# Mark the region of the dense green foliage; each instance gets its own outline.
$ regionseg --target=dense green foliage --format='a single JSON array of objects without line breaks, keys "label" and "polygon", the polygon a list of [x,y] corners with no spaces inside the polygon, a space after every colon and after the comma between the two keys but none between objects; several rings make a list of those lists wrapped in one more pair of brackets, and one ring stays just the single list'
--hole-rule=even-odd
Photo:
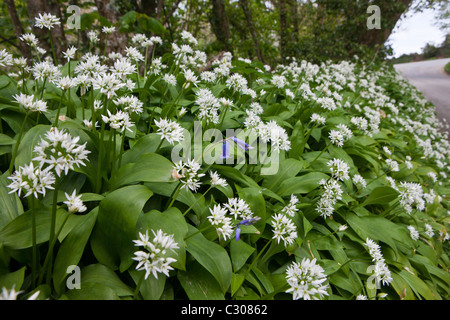
[{"label": "dense green foliage", "polygon": [[[103,53],[108,44],[91,35],[91,46],[64,53],[61,66],[44,57],[32,46],[32,66],[5,50],[0,51],[0,115],[0,287],[6,292],[21,291],[19,298],[58,299],[311,299],[448,299],[450,288],[449,262],[450,183],[450,144],[432,105],[388,65],[376,63],[369,66],[359,59],[317,64],[297,59],[273,67],[226,53],[209,65],[201,44],[187,32],[172,34],[173,39],[151,38],[149,34],[129,34],[125,50],[106,57]],[[121,21],[122,31],[131,33],[130,24],[157,32],[160,24],[131,10]],[[192,153],[180,162],[177,156],[181,148]],[[79,267],[80,284],[72,273],[74,267]],[[116,33],[117,29],[102,29],[101,33]],[[276,171],[265,170],[275,164]],[[152,49],[147,61],[145,53]]]}]

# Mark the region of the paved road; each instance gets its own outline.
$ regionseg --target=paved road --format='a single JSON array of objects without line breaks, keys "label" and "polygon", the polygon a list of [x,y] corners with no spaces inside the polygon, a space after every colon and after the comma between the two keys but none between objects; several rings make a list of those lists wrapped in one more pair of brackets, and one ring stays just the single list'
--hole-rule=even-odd
[{"label": "paved road", "polygon": [[444,68],[446,63],[450,62],[450,58],[442,59],[426,61],[407,63],[394,65],[395,69],[406,78],[431,102],[436,106],[436,113],[439,119],[447,119],[447,122],[450,123],[450,76],[445,73]]}]

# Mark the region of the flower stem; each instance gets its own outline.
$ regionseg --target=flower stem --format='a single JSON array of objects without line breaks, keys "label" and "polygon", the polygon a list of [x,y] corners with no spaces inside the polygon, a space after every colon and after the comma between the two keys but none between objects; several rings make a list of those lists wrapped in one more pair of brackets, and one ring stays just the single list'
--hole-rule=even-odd
[{"label": "flower stem", "polygon": [[185,241],[190,238],[207,230],[211,228],[211,227],[215,227],[212,225],[208,225],[208,226],[197,231],[189,235],[185,238],[184,237],[184,241]]},{"label": "flower stem", "polygon": [[29,204],[31,211],[32,237],[32,268],[31,272],[32,272],[31,276],[32,288],[36,288],[36,282],[37,260],[37,256],[36,235],[36,215],[34,201],[33,195],[28,197]]},{"label": "flower stem", "polygon": [[159,153],[157,152],[159,151],[161,147],[163,142],[164,142],[164,140],[161,136],[161,140],[155,152],[155,153]]},{"label": "flower stem", "polygon": [[[56,242],[56,240],[59,236],[62,230],[70,215],[71,214],[67,214],[63,222],[57,232],[52,242],[49,243],[49,253],[53,251],[54,246]],[[37,283],[41,283],[43,279],[44,274],[50,260],[51,255],[49,254],[47,254],[46,258],[45,258],[41,274],[40,273],[39,282]],[[49,274],[51,274],[51,267],[48,273]],[[47,277],[47,283],[49,283],[48,276]]]},{"label": "flower stem", "polygon": [[172,206],[178,195],[181,190],[182,184],[181,180],[179,183],[172,193],[171,198],[171,200],[169,204],[166,208],[167,211]]},{"label": "flower stem", "polygon": [[118,166],[117,168],[119,169],[121,167],[122,159],[123,154],[125,150],[124,151],[125,135],[125,131],[124,131],[122,136],[120,152],[119,155]]},{"label": "flower stem", "polygon": [[145,272],[143,272],[139,280],[133,296],[133,300],[136,300],[138,296],[140,289],[141,286],[144,280],[145,276]]},{"label": "flower stem", "polygon": [[58,63],[56,57],[56,55],[53,42],[52,37],[50,30],[49,31],[49,40],[51,47],[54,63],[56,64]]},{"label": "flower stem", "polygon": [[272,243],[273,239],[273,238],[269,240],[261,250],[252,262],[248,269],[246,271],[244,275],[244,281],[252,269],[256,262],[260,257],[262,254],[271,243]]},{"label": "flower stem", "polygon": [[12,171],[17,153],[20,142],[21,139],[23,134],[27,119],[28,119],[30,112],[31,111],[28,111],[25,116],[24,120],[22,124],[21,131],[20,129],[19,135],[12,154],[12,158],[10,163],[9,172],[13,172]]},{"label": "flower stem", "polygon": [[51,245],[55,240],[56,223],[57,199],[59,187],[60,179],[57,175],[55,179],[53,198],[50,229],[49,243],[50,245],[47,254],[46,260],[48,259],[47,277],[46,280],[47,284],[50,285],[52,265],[53,263],[53,246]]},{"label": "flower stem", "polygon": [[197,198],[195,202],[183,213],[183,216],[185,216],[201,198],[205,197],[205,196],[213,187],[214,186],[210,186],[201,196]]},{"label": "flower stem", "polygon": [[61,107],[63,98],[65,93],[64,89],[63,91],[60,99],[59,105],[57,111],[56,118],[54,123],[53,126],[56,127],[58,126],[58,123],[60,112]]}]

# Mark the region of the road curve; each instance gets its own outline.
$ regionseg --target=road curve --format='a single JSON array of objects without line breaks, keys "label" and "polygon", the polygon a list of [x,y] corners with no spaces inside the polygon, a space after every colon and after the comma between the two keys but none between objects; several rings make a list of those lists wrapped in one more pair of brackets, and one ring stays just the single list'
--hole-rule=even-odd
[{"label": "road curve", "polygon": [[399,64],[394,65],[394,68],[422,93],[424,97],[435,105],[437,117],[442,120],[446,119],[448,124],[450,121],[450,76],[445,73],[444,68],[446,63],[450,62],[450,58],[442,59],[416,62]]}]

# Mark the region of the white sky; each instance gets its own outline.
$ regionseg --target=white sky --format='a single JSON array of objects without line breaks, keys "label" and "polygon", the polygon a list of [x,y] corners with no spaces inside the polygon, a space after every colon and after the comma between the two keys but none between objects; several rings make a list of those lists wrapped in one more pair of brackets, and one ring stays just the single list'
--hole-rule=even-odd
[{"label": "white sky", "polygon": [[422,12],[413,14],[409,13],[407,16],[398,22],[393,32],[388,39],[387,43],[391,44],[394,51],[394,57],[398,57],[403,54],[414,53],[421,53],[424,46],[428,43],[432,43],[438,45],[442,43],[445,38],[446,33],[434,25],[436,20],[435,18],[436,14],[432,9],[427,9]]}]

